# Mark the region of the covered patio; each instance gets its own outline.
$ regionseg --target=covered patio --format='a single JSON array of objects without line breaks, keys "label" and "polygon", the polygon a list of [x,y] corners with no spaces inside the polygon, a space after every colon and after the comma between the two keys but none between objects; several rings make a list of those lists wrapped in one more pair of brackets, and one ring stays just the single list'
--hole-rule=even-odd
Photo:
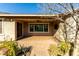
[{"label": "covered patio", "polygon": [[17,40],[21,38],[32,36],[53,36],[55,34],[59,27],[59,25],[61,21],[61,20],[57,18],[57,15],[32,15],[30,16],[25,16],[27,17],[21,16],[22,17],[17,16],[19,17],[14,17],[15,20],[16,18],[16,31],[15,29],[16,33],[16,35],[15,33],[16,37]]},{"label": "covered patio", "polygon": [[[19,18],[16,17],[16,23],[21,23],[15,27],[18,29],[17,32],[16,30],[18,36],[18,32],[19,34],[23,34],[19,36],[23,38],[20,38],[17,40],[18,44],[22,46],[23,47],[32,47],[30,56],[49,56],[48,50],[50,45],[52,44],[56,45],[60,42],[58,41],[53,37],[54,35],[57,31],[59,27],[59,23],[62,21],[59,19],[58,20],[56,15],[50,15],[52,16],[48,15],[47,16],[45,15],[34,15],[36,16],[31,15],[33,16],[22,17],[24,18],[20,17],[22,18],[17,17]],[[19,30],[18,28],[20,26]],[[45,32],[44,30],[45,28]]]}]

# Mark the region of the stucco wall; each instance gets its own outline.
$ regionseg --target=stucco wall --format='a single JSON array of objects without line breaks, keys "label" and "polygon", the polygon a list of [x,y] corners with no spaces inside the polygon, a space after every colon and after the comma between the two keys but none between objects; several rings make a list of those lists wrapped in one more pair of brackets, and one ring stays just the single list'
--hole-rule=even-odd
[{"label": "stucco wall", "polygon": [[[60,23],[59,28],[56,33],[55,35],[58,39],[63,40],[65,39],[65,32],[64,31],[66,30],[67,33],[67,40],[71,41],[72,42],[73,42],[75,38],[76,28],[76,24],[75,20],[71,17],[67,18],[65,21],[66,25],[66,29],[65,28],[64,30],[64,23]],[[77,20],[78,20],[78,21],[79,23],[79,19],[77,17],[77,15],[76,15],[73,17]]]},{"label": "stucco wall", "polygon": [[[76,23],[72,17],[71,17],[67,19],[66,18],[66,23],[69,23],[66,25],[67,29],[67,39],[71,41],[74,41],[75,37],[76,29]],[[76,19],[76,16],[73,17]],[[69,27],[69,25],[70,25],[70,26]],[[71,29],[71,27],[72,27],[72,28]]]},{"label": "stucco wall", "polygon": [[15,21],[9,22],[11,21],[4,21],[3,24],[3,34],[5,35],[5,39],[10,39],[15,40],[16,39],[15,36]]},{"label": "stucco wall", "polygon": [[64,24],[65,23],[61,23],[60,22],[59,27],[58,29],[54,35],[54,38],[55,36],[58,40],[63,41],[64,39],[64,31],[63,33],[64,27],[63,28]]}]

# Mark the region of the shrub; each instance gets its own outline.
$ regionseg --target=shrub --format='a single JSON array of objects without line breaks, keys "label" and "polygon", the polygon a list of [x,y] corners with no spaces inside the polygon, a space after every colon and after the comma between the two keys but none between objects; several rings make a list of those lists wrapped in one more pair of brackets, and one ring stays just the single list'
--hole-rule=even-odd
[{"label": "shrub", "polygon": [[59,48],[63,51],[64,54],[69,51],[70,47],[70,43],[66,42],[62,42],[59,44]]},{"label": "shrub", "polygon": [[48,49],[49,53],[49,55],[54,56],[59,56],[63,55],[63,53],[60,49],[59,47],[58,49],[58,47],[54,45],[50,45],[50,48]]},{"label": "shrub", "polygon": [[14,41],[4,41],[0,42],[0,49],[5,48],[7,48],[9,50],[7,54],[7,56],[15,56],[16,54],[17,49],[18,51],[18,44]]},{"label": "shrub", "polygon": [[49,55],[58,56],[66,55],[64,54],[69,51],[70,47],[70,44],[68,43],[62,42],[58,45],[60,46],[52,45],[54,44],[50,45],[50,46],[48,50],[49,51]]}]

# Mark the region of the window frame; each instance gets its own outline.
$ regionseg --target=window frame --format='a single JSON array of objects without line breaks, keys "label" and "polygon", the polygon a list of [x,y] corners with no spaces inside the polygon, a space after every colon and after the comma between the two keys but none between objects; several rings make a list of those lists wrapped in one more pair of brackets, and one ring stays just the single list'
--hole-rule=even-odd
[{"label": "window frame", "polygon": [[[49,33],[49,23],[28,23],[28,33]],[[42,31],[44,32],[40,32],[36,31],[32,32],[30,30],[30,24],[47,24],[48,26],[48,32]],[[44,26],[43,29],[44,31]],[[35,29],[34,28],[34,30],[35,30]]]}]

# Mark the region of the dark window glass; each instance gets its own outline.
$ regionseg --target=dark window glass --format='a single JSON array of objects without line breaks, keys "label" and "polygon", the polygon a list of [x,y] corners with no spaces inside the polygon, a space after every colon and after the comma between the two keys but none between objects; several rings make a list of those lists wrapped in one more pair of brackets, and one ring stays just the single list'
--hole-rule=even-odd
[{"label": "dark window glass", "polygon": [[48,32],[48,24],[30,24],[30,32]]},{"label": "dark window glass", "polygon": [[35,27],[35,31],[38,32],[43,32],[43,24],[36,24]]},{"label": "dark window glass", "polygon": [[44,24],[44,32],[48,32],[48,24]]},{"label": "dark window glass", "polygon": [[22,23],[17,22],[17,37],[23,36],[22,35]]},{"label": "dark window glass", "polygon": [[34,30],[34,25],[32,24],[30,24],[30,32],[33,32]]}]

